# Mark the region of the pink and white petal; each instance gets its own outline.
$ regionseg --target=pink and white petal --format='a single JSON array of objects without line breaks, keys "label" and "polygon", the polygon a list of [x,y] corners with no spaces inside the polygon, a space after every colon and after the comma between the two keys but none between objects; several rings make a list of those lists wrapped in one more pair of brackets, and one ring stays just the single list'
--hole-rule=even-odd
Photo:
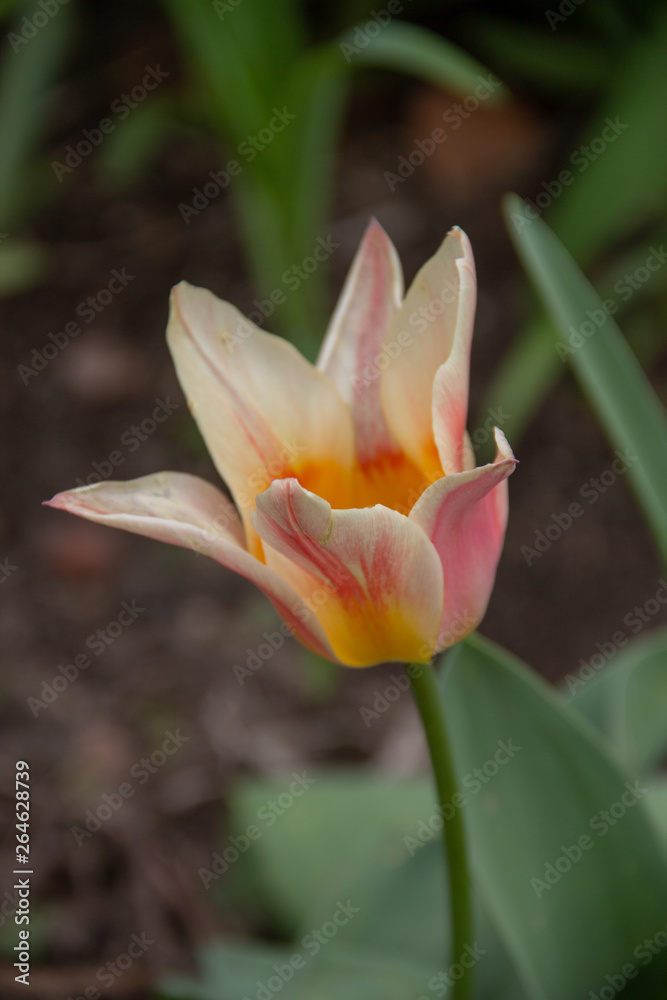
[{"label": "pink and white petal", "polygon": [[162,472],[126,482],[104,482],[58,494],[45,505],[67,511],[92,521],[190,549],[208,556],[257,585],[272,602],[283,619],[291,626],[300,641],[324,657],[337,660],[316,617],[309,612],[300,596],[272,569],[263,564],[245,549],[243,526],[234,505],[213,485],[195,476],[174,472]]},{"label": "pink and white petal", "polygon": [[354,432],[350,412],[332,381],[308,362],[289,342],[260,330],[230,305],[208,291],[182,283],[173,288],[167,338],[181,385],[217,468],[229,486],[246,525],[256,494],[264,490],[275,477],[300,474],[300,470],[316,468],[326,461],[331,472],[329,479],[344,493],[347,478],[354,463]]},{"label": "pink and white petal", "polygon": [[390,239],[377,220],[372,219],[366,230],[349,272],[322,346],[316,366],[332,378],[351,410],[355,428],[357,455],[361,463],[372,462],[377,456],[398,449],[386,421],[380,397],[380,356],[390,323],[399,308],[403,292],[403,277],[399,258]]},{"label": "pink and white petal", "polygon": [[476,300],[476,282],[473,256],[468,237],[456,226],[447,236],[438,251],[417,274],[400,309],[390,324],[386,345],[396,345],[396,355],[381,376],[381,392],[384,410],[391,430],[408,455],[429,476],[440,467],[446,473],[462,471],[464,463],[464,435],[468,403],[469,360]]},{"label": "pink and white petal", "polygon": [[409,519],[422,528],[437,550],[443,567],[444,583],[444,608],[438,644],[439,649],[452,645],[475,628],[484,615],[491,593],[503,543],[508,513],[507,478],[514,471],[516,460],[503,434],[496,428],[497,457],[493,463],[468,471],[448,475],[428,488],[410,512]]},{"label": "pink and white petal", "polygon": [[253,520],[269,558],[272,550],[291,560],[313,581],[306,601],[315,612],[338,659],[349,666],[367,666],[389,660],[429,662],[435,648],[442,614],[443,598],[442,570],[438,554],[420,527],[397,512],[380,505],[361,509],[333,510],[326,501],[302,488],[295,479],[276,481],[258,498]]}]

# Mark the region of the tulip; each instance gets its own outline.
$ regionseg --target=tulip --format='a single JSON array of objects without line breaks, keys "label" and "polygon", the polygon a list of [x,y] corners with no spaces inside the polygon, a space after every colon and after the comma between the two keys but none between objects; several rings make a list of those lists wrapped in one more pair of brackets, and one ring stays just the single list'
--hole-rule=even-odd
[{"label": "tulip", "polygon": [[48,503],[88,519],[202,552],[255,583],[269,597],[291,633],[322,657],[350,666],[366,666],[389,660],[428,663],[434,654],[471,632],[483,617],[491,593],[508,515],[507,481],[516,461],[502,433],[496,429],[496,461],[476,468],[466,429],[469,365],[476,296],[475,266],[468,238],[458,227],[452,230],[403,296],[402,272],[395,249],[378,222],[371,221],[355,258],[314,367],[289,342],[260,330],[230,305],[207,291],[182,282],[173,289],[167,338],[180,383],[214,462],[234,501],[213,485],[188,473],[164,472],[125,482],[105,482],[58,494]]}]

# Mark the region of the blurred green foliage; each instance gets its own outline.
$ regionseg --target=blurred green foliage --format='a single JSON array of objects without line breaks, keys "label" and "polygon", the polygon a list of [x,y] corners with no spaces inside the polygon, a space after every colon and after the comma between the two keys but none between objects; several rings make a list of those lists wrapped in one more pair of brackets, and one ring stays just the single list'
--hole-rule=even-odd
[{"label": "blurred green foliage", "polygon": [[[127,125],[113,134],[99,154],[102,181],[108,184],[132,182],[148,163],[152,151],[168,134],[185,126],[207,131],[220,143],[221,157],[235,156],[236,170],[228,177],[251,273],[261,297],[280,293],[280,307],[275,314],[279,328],[307,354],[313,356],[322,337],[326,298],[326,266],[318,266],[285,295],[283,273],[310,260],[319,240],[328,239],[330,203],[342,122],[352,74],[358,68],[377,67],[415,74],[463,96],[473,90],[485,68],[451,43],[424,28],[402,23],[384,8],[359,26],[339,23],[335,37],[323,42],[312,41],[310,23],[304,7],[295,0],[213,0],[163,0],[188,71],[182,94],[156,95],[135,111]],[[0,133],[9,137],[0,156],[0,181],[6,180],[4,201],[17,218],[21,213],[15,190],[23,185],[43,123],[45,104],[52,92],[67,49],[66,27],[80,12],[72,1],[65,17],[61,11],[33,34],[22,22],[33,14],[32,4],[11,5],[18,32],[28,30],[28,41],[5,59],[5,84],[0,95]],[[497,88],[492,100],[503,100],[503,88]],[[393,0],[389,7],[403,10],[403,4]]]},{"label": "blurred green foliage", "polygon": [[56,187],[54,177],[39,160],[38,155],[46,126],[53,89],[64,65],[73,40],[72,13],[66,8],[24,40],[24,19],[34,13],[34,4],[6,2],[0,8],[0,17],[11,16],[0,77],[0,296],[24,291],[40,279],[46,260],[46,249],[19,233],[23,223]]},{"label": "blurred green foliage", "polygon": [[[350,29],[340,24],[341,36],[313,44],[303,7],[292,0],[256,0],[235,4],[195,0],[185,5],[176,0],[164,1],[200,89],[197,102],[205,110],[209,126],[228,150],[235,150],[242,162],[233,186],[243,237],[256,284],[264,296],[284,288],[283,272],[311,256],[318,239],[329,236],[328,219],[342,121],[352,73],[357,67],[371,66],[411,73],[463,95],[473,90],[485,69],[472,58],[432,32],[399,21],[385,8],[365,23]],[[314,356],[324,331],[322,319],[326,312],[326,267],[319,266],[299,287],[289,292],[276,315],[279,325],[304,353]],[[278,109],[290,120],[273,135],[269,134]]]},{"label": "blurred green foliage", "polygon": [[[519,253],[558,331],[558,335],[550,346],[559,363],[566,361],[572,366],[599,420],[619,454],[627,455],[629,476],[665,561],[667,563],[667,414],[614,320],[616,305],[613,299],[602,301],[559,241],[543,221],[528,214],[526,205],[513,195],[506,199],[506,216]],[[655,262],[657,270],[667,264],[667,253],[659,250]]]},{"label": "blurred green foliage", "polygon": [[[633,1000],[661,1000],[667,968],[667,949],[658,947],[667,926],[667,851],[653,819],[665,807],[657,766],[667,750],[667,732],[658,722],[667,713],[667,688],[664,682],[665,631],[623,650],[610,673],[581,684],[569,702],[503,649],[475,636],[450,651],[441,679],[442,703],[449,718],[471,847],[477,902],[475,1000],[571,1000],[601,989],[628,964],[635,970],[623,993]],[[272,801],[279,801],[290,778],[248,780],[236,788],[231,837],[220,845],[226,872],[243,868],[274,935],[289,939],[283,946],[229,941],[206,948],[201,957],[201,979],[172,981],[163,995],[181,1000],[235,1000],[240,996],[256,997],[296,954],[305,961],[283,985],[290,1000],[378,996],[396,1000],[437,994],[455,957],[447,953],[449,935],[441,893],[443,860],[436,841],[442,826],[429,782],[399,781],[357,773],[315,773],[313,785],[268,824]],[[329,923],[341,901],[355,908],[351,918],[323,936],[323,945],[315,949],[313,933]],[[259,833],[244,852],[242,839],[255,825]],[[626,701],[622,688],[631,682],[634,695]],[[499,747],[510,749],[499,759]]]},{"label": "blurred green foliage", "polygon": [[[601,30],[598,45],[606,44],[606,68],[600,67],[595,74],[595,99],[599,107],[580,136],[584,146],[602,135],[609,120],[625,126],[616,141],[609,142],[601,153],[565,162],[562,166],[575,179],[566,185],[558,184],[559,169],[541,188],[533,209],[547,221],[581,266],[602,272],[602,281],[612,288],[628,272],[627,254],[635,255],[639,266],[652,245],[660,246],[667,230],[667,130],[665,116],[665,94],[667,90],[667,11],[659,6],[647,24],[630,20],[620,42],[615,33],[609,40]],[[555,347],[556,334],[551,320],[539,308],[503,361],[487,393],[487,402],[503,399],[513,400],[512,416],[503,429],[514,444],[564,369]],[[656,299],[665,304],[665,279],[643,284],[630,296],[615,294],[619,315],[652,315]],[[552,87],[554,83],[548,64],[541,73],[536,65],[531,80]],[[656,352],[663,342],[656,329],[653,339]],[[501,31],[498,36],[501,47],[505,34]],[[581,65],[591,67],[585,57]],[[554,35],[549,44],[558,45]]]}]

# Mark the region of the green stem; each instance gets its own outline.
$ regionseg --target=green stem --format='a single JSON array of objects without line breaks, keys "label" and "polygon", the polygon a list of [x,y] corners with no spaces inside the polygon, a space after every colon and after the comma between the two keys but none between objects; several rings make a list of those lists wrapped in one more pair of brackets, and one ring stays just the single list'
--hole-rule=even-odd
[{"label": "green stem", "polygon": [[[443,844],[448,875],[452,933],[452,963],[459,963],[467,948],[474,946],[472,904],[466,838],[461,806],[456,800],[459,795],[456,774],[434,668],[431,664],[425,666],[414,664],[409,671],[415,700],[422,720],[434,773],[438,801],[443,817]],[[472,994],[472,971],[463,965],[464,975],[454,984],[452,1000],[469,1000]]]}]

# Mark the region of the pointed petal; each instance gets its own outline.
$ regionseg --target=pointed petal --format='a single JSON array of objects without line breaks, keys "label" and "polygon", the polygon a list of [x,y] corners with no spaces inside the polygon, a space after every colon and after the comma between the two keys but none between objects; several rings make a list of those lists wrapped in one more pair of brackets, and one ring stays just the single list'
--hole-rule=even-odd
[{"label": "pointed petal", "polygon": [[387,454],[398,450],[387,424],[380,397],[381,353],[391,320],[399,308],[403,291],[402,269],[395,248],[380,224],[374,218],[368,225],[348,275],[321,349],[317,365],[332,378],[351,409],[355,428],[357,455],[361,463],[371,462],[380,454]]},{"label": "pointed petal", "polygon": [[453,644],[474,629],[484,615],[490,596],[502,547],[508,514],[507,478],[514,471],[516,460],[503,434],[496,428],[497,455],[495,462],[472,470],[448,475],[428,488],[410,513],[409,519],[421,527],[433,543],[441,559],[444,576],[444,609],[438,645],[441,649]]},{"label": "pointed petal", "polygon": [[316,617],[307,609],[299,595],[273,570],[261,563],[244,548],[243,529],[235,508],[219,489],[198,477],[176,472],[163,472],[126,482],[105,482],[58,494],[47,505],[76,514],[89,520],[194,550],[210,557],[257,585],[272,602],[283,619],[293,628],[297,638],[311,649],[332,660],[336,659]]},{"label": "pointed petal", "polygon": [[446,473],[462,471],[464,463],[464,435],[468,402],[469,361],[476,297],[476,283],[472,251],[467,237],[459,228],[453,228],[437,252],[417,274],[399,311],[390,324],[386,342],[404,346],[382,374],[381,391],[384,409],[392,432],[407,453],[429,478],[442,470]]},{"label": "pointed petal", "polygon": [[351,666],[366,666],[388,660],[428,662],[434,650],[442,612],[442,571],[437,552],[418,526],[399,513],[382,506],[361,509],[333,510],[327,502],[302,488],[295,479],[277,480],[258,499],[252,521],[264,542],[268,561],[272,549],[293,561],[312,582],[306,601],[315,611],[339,660]]},{"label": "pointed petal", "polygon": [[331,380],[313,366],[287,341],[261,331],[230,305],[205,290],[182,283],[173,289],[167,337],[180,382],[218,470],[229,486],[247,527],[254,499],[274,478],[292,475],[344,505],[347,478],[354,461],[353,425],[349,411]]}]

